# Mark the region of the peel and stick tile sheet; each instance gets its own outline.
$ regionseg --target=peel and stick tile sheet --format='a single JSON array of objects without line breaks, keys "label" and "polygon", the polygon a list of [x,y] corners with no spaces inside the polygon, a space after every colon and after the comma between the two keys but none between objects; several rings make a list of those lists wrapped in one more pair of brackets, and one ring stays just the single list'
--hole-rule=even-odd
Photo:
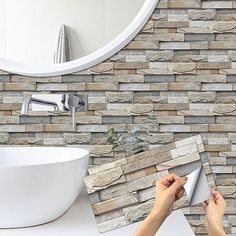
[{"label": "peel and stick tile sheet", "polygon": [[188,176],[188,180],[185,186],[185,194],[175,205],[175,209],[181,208],[197,204],[207,199],[210,192],[210,187],[215,187],[215,183],[204,147],[203,142],[200,135],[198,135],[169,144],[148,150],[144,152],[117,160],[113,162],[109,163],[89,169],[89,175],[85,177],[85,183],[96,219],[98,226],[100,232],[104,232],[124,226],[144,219],[150,211],[154,203],[155,189],[155,185],[157,180],[171,173],[175,173],[181,176]]}]

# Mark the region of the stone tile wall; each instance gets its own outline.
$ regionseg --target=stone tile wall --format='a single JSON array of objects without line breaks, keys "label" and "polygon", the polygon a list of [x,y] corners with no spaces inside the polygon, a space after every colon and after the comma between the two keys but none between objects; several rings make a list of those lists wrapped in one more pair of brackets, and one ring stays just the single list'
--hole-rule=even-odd
[{"label": "stone tile wall", "polygon": [[[180,176],[185,176],[202,167],[206,175],[207,180],[211,188],[215,188],[215,181],[209,164],[209,160],[205,151],[201,136],[197,135],[173,143],[150,149],[144,152],[129,156],[89,169],[89,175],[85,177],[85,183],[87,190],[98,225],[99,230],[101,233],[142,220],[149,214],[153,206],[155,194],[155,185],[157,180],[172,173],[175,173]],[[174,209],[183,208],[185,212],[191,212],[190,206],[192,206],[190,197],[186,195],[174,203]],[[198,195],[197,191],[195,194]]]},{"label": "stone tile wall", "polygon": [[[235,36],[236,28],[236,1],[176,0],[160,0],[159,4],[145,27],[127,47],[105,62],[85,71],[69,75],[49,78],[32,78],[1,72],[0,79],[0,145],[73,145],[87,148],[92,152],[91,165],[99,165],[113,160],[119,156],[112,152],[112,147],[106,144],[106,132],[111,127],[120,132],[139,124],[143,118],[152,110],[158,115],[159,127],[152,141],[151,147],[173,142],[200,133],[202,135],[219,191],[224,195],[228,204],[225,217],[229,222],[225,220],[225,225],[228,235],[236,235],[236,206],[235,202],[236,166],[236,44]],[[89,99],[89,111],[77,115],[77,133],[72,132],[69,114],[57,115],[31,112],[31,117],[19,117],[23,95],[35,93],[56,93],[69,92],[88,93]],[[206,235],[203,225],[203,210],[199,207],[192,207],[188,213],[188,218],[197,235]]]}]

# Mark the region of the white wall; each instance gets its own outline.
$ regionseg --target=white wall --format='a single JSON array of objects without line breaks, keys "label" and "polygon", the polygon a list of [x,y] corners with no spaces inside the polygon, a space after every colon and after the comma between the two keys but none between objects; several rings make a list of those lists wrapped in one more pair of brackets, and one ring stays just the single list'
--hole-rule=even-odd
[{"label": "white wall", "polygon": [[0,0],[0,57],[4,57],[11,60],[28,64],[52,64],[54,51],[56,44],[59,28],[61,24],[65,24],[70,27],[70,33],[74,59],[84,56],[100,48],[109,42],[117,36],[124,30],[137,14],[145,0],[19,0]]},{"label": "white wall", "polygon": [[4,0],[0,0],[0,56],[2,55],[6,55],[6,24],[5,9],[4,11],[5,7],[5,2]]}]

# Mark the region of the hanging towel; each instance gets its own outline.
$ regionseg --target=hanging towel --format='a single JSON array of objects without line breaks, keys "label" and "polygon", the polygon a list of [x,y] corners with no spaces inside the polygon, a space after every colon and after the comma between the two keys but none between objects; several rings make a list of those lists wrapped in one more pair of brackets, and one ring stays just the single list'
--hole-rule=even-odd
[{"label": "hanging towel", "polygon": [[57,42],[57,46],[54,55],[54,64],[58,64],[70,61],[71,59],[71,53],[70,48],[68,28],[65,24],[61,25]]}]

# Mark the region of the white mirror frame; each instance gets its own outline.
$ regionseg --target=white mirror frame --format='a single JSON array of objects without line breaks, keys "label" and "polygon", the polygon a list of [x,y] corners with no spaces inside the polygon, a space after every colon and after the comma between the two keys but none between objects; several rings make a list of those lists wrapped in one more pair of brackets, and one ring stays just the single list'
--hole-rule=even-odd
[{"label": "white mirror frame", "polygon": [[0,57],[0,69],[10,73],[24,75],[28,76],[43,77],[56,76],[68,74],[78,72],[86,69],[96,65],[106,60],[114,55],[122,49],[129,43],[133,40],[135,36],[139,33],[151,16],[159,0],[146,0],[138,14],[126,29],[122,33],[109,43],[103,47],[92,53],[79,59],[64,63],[47,66],[35,66],[23,64],[16,62],[11,61]]}]

